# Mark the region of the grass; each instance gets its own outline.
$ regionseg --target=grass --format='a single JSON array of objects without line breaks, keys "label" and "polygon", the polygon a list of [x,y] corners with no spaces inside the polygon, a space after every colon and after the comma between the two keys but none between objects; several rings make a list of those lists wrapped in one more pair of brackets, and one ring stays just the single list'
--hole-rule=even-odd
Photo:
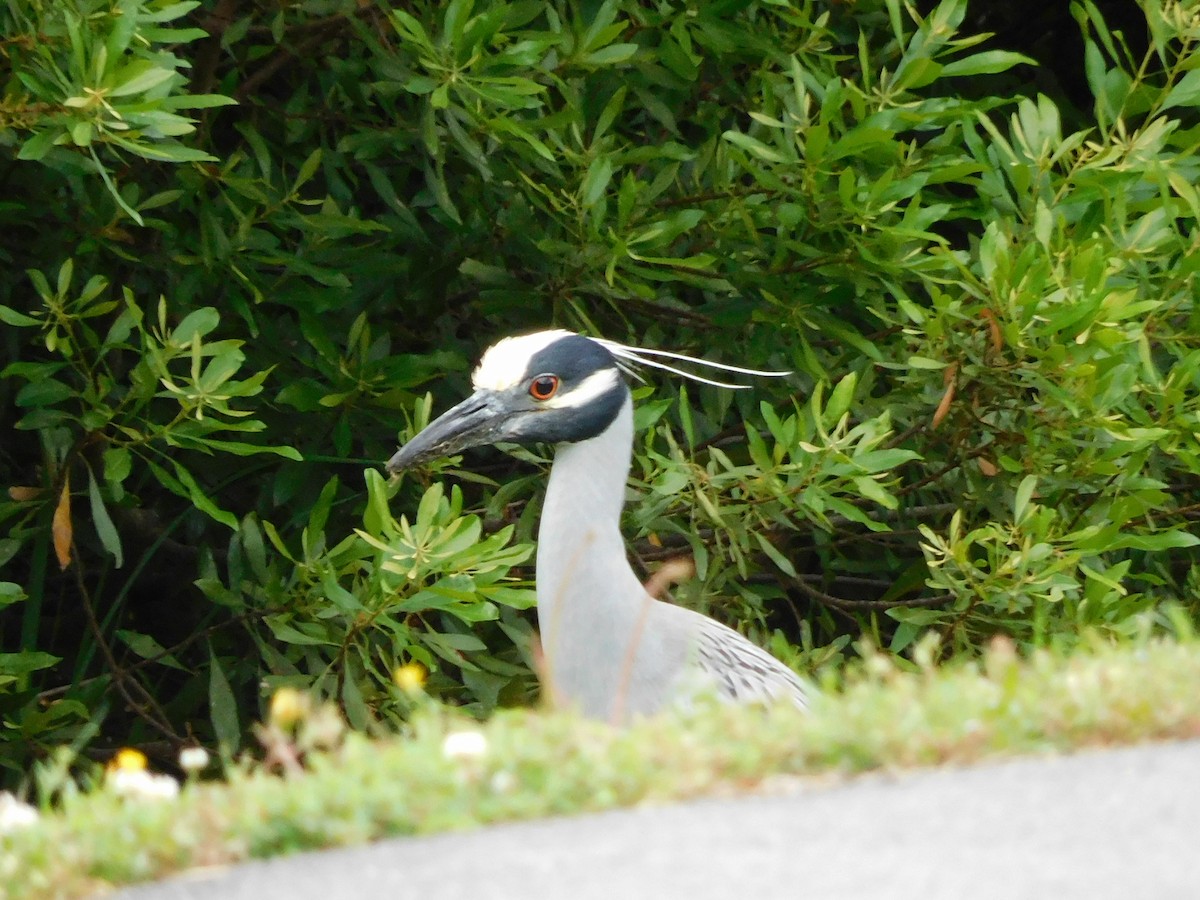
[{"label": "grass", "polygon": [[113,886],[160,878],[188,868],[363,842],[386,836],[469,828],[494,822],[682,799],[720,791],[754,789],[778,774],[851,773],[874,769],[970,762],[990,756],[1200,736],[1200,641],[1148,637],[1120,645],[1092,642],[1069,653],[1040,652],[1021,660],[1007,643],[993,644],[981,664],[959,663],[902,673],[880,655],[826,690],[807,716],[792,710],[715,707],[643,722],[624,730],[539,711],[504,711],[482,725],[442,708],[427,707],[416,718],[410,735],[382,741],[348,733],[336,750],[310,754],[303,769],[282,777],[257,764],[234,767],[226,780],[189,783],[174,801],[123,800],[106,789],[66,797],[59,810],[45,813],[37,824],[0,838],[0,895],[7,899],[77,897]]}]

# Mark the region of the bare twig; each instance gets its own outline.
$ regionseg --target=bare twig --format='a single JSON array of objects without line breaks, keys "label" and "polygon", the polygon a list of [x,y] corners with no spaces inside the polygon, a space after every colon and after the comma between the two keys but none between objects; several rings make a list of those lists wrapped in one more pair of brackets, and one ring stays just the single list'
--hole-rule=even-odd
[{"label": "bare twig", "polygon": [[953,594],[944,594],[931,597],[920,597],[911,599],[890,601],[870,600],[851,600],[835,597],[817,589],[806,583],[804,579],[798,578],[789,581],[807,596],[824,605],[845,611],[852,610],[883,610],[901,607],[927,607],[944,605],[955,599]]},{"label": "bare twig", "polygon": [[[188,741],[171,727],[170,720],[155,699],[137,679],[133,677],[119,665],[104,635],[96,616],[78,559],[78,552],[72,552],[76,559],[74,570],[77,586],[87,621],[107,666],[112,673],[114,686],[133,711],[157,731],[180,747]],[[141,697],[140,702],[130,691],[131,685]]]},{"label": "bare twig", "polygon": [[[144,668],[176,654],[196,642],[206,639],[221,630],[257,618],[261,618],[286,611],[289,607],[283,605],[276,607],[250,611],[239,614],[230,619],[191,633],[187,637],[155,654],[141,658],[124,668],[125,675],[130,675]],[[39,701],[44,702],[64,694],[73,689],[91,684],[111,676],[106,673],[44,690],[37,695]]]}]

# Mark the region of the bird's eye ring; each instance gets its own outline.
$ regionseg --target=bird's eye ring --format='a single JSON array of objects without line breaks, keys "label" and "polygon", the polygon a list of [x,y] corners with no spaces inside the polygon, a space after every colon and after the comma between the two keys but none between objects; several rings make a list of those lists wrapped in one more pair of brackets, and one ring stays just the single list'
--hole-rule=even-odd
[{"label": "bird's eye ring", "polygon": [[537,375],[530,383],[528,390],[531,397],[538,401],[545,401],[551,399],[559,389],[560,381],[557,376],[550,374]]}]

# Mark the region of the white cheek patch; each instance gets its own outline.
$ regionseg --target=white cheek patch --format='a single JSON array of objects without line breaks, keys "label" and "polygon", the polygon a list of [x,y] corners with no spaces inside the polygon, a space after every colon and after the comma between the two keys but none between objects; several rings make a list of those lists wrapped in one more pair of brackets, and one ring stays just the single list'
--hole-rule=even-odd
[{"label": "white cheek patch", "polygon": [[564,393],[560,393],[539,405],[543,408],[559,409],[564,408],[581,408],[614,388],[620,376],[615,368],[606,368],[595,372],[588,376],[573,389]]},{"label": "white cheek patch", "polygon": [[525,335],[506,338],[496,343],[485,352],[471,378],[474,388],[501,391],[512,388],[526,376],[530,360],[543,349],[558,340],[570,336],[571,332],[563,330],[548,330]]}]

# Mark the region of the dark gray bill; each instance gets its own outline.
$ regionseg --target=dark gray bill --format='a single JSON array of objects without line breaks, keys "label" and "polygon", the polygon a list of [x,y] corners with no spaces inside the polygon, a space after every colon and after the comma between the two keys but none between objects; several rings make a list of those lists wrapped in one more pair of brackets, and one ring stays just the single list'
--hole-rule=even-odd
[{"label": "dark gray bill", "polygon": [[386,470],[390,475],[438,458],[453,455],[467,448],[493,443],[499,436],[506,414],[493,392],[479,391],[433,421],[402,448],[386,463]]}]

